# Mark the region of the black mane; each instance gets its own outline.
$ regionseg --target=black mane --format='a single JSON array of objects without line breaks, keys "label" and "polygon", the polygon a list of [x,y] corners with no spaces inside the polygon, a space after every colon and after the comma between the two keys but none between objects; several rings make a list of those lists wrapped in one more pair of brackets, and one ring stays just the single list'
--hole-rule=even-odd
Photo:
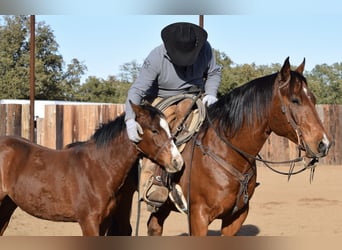
[{"label": "black mane", "polygon": [[117,136],[125,129],[126,125],[124,121],[124,116],[123,114],[119,116],[116,119],[100,125],[90,139],[94,139],[98,147],[104,146],[106,145],[113,139]]},{"label": "black mane", "polygon": [[232,136],[241,128],[244,122],[249,126],[250,126],[257,121],[259,121],[269,113],[270,104],[272,100],[273,92],[273,87],[277,74],[277,73],[274,74],[255,79],[229,92],[208,108],[208,115],[211,121],[218,121],[218,126],[222,132],[226,134],[226,136]]}]

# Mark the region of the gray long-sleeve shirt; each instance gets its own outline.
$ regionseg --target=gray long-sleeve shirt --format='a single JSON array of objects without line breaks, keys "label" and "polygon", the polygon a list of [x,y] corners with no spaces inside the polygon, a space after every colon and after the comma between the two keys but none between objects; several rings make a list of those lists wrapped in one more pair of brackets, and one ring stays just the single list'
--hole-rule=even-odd
[{"label": "gray long-sleeve shirt", "polygon": [[[136,104],[140,104],[144,98],[150,99],[150,100],[158,96],[163,98],[173,96],[178,94],[187,93],[190,87],[194,86],[194,85],[204,90],[205,94],[216,96],[221,79],[221,67],[216,64],[216,60],[211,47],[207,41],[203,47],[199,55],[197,60],[193,65],[185,67],[178,67],[173,64],[172,63],[163,44],[153,49],[145,60],[138,77],[129,90],[126,102],[126,113],[125,120],[136,117],[129,103],[129,100]],[[203,78],[206,73],[206,80]]]}]

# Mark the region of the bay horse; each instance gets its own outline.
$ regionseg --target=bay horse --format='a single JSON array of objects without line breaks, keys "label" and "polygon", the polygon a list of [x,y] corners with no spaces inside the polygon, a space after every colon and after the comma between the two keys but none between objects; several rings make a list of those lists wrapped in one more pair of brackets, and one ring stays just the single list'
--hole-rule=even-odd
[{"label": "bay horse", "polygon": [[[222,97],[215,103],[208,107],[206,120],[198,133],[187,144],[182,153],[185,164],[181,172],[173,175],[174,179],[182,188],[185,196],[188,200],[189,212],[188,216],[189,230],[190,235],[199,236],[207,236],[209,224],[216,219],[221,219],[221,234],[225,236],[236,235],[248,215],[249,207],[249,201],[252,197],[256,186],[257,173],[255,158],[272,132],[276,134],[287,138],[298,145],[301,151],[305,151],[305,157],[314,159],[326,156],[331,143],[315,109],[315,97],[308,87],[308,83],[303,75],[305,60],[293,71],[287,57],[279,72],[255,79],[233,90]],[[171,211],[178,211],[169,199],[161,206],[157,212],[151,214],[148,223],[148,235],[162,235],[164,222]],[[111,234],[128,234],[132,231],[120,231],[129,228],[129,213],[124,214],[121,208],[119,216],[114,215]],[[117,204],[127,210],[130,200],[126,197],[126,204]],[[125,187],[132,193],[133,188]]]},{"label": "bay horse", "polygon": [[0,233],[3,234],[15,209],[19,207],[26,212],[36,217],[53,221],[78,222],[84,235],[93,236],[105,234],[110,216],[116,205],[116,194],[122,185],[131,168],[140,156],[144,155],[165,167],[166,171],[172,173],[180,170],[183,165],[183,159],[172,139],[168,125],[163,114],[157,109],[149,105],[137,105],[130,103],[136,115],[137,122],[141,125],[143,132],[141,141],[135,144],[128,139],[123,114],[113,121],[104,124],[98,128],[88,141],[80,143],[66,149],[54,150],[32,143],[24,138],[13,136],[4,136],[0,138]]}]

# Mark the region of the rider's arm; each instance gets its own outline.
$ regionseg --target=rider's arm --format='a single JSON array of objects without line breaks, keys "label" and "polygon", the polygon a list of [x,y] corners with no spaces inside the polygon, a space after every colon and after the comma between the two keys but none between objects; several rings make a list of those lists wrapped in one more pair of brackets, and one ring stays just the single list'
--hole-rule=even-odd
[{"label": "rider's arm", "polygon": [[130,99],[134,104],[140,104],[142,100],[146,95],[146,91],[151,88],[160,71],[161,62],[163,55],[159,46],[150,52],[147,58],[146,58],[137,78],[130,88],[127,96],[125,108],[126,113],[125,120],[131,119],[135,119],[135,115],[131,107],[132,106],[128,104]]},{"label": "rider's arm", "polygon": [[210,48],[212,51],[212,55],[208,66],[209,66],[207,75],[207,79],[205,85],[205,94],[208,95],[217,96],[218,88],[221,82],[221,66],[217,65],[214,51]]}]

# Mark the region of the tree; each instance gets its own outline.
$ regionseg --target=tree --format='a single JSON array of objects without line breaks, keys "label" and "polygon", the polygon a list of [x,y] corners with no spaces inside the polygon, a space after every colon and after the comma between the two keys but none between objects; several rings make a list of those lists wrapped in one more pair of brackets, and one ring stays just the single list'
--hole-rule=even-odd
[{"label": "tree", "polygon": [[326,64],[316,65],[313,70],[309,73],[307,78],[309,83],[309,85],[315,95],[317,99],[317,103],[324,104],[342,104],[342,63],[335,63],[330,66]]},{"label": "tree", "polygon": [[60,84],[63,78],[63,57],[58,52],[58,46],[51,28],[44,23],[42,22],[37,24],[36,44],[36,53],[35,57],[36,63],[36,76],[35,87],[36,99],[56,99],[58,100],[63,99],[61,93],[62,89]]},{"label": "tree", "polygon": [[138,75],[141,68],[141,64],[138,64],[136,60],[131,61],[120,66],[120,70],[119,77],[120,81],[125,82],[133,83],[136,79]]},{"label": "tree", "polygon": [[79,95],[79,91],[81,86],[80,83],[82,75],[84,74],[87,69],[86,65],[82,63],[77,59],[73,58],[71,63],[67,65],[66,71],[63,75],[62,87],[63,99],[72,101],[77,99]]},{"label": "tree", "polygon": [[109,76],[107,80],[100,79],[94,76],[86,78],[86,81],[79,89],[76,100],[80,101],[93,102],[121,103],[124,103],[126,99],[129,87],[131,86],[131,84],[117,80],[115,76]]},{"label": "tree", "polygon": [[[35,64],[36,68],[35,75],[35,99],[62,100],[68,100],[73,97],[75,91],[77,90],[80,78],[84,73],[86,66],[81,63],[76,59],[73,59],[72,63],[68,65],[65,74],[63,57],[58,53],[58,44],[50,27],[43,22],[37,24],[35,39]],[[29,16],[3,16],[4,25],[0,26],[0,87],[2,90],[0,94],[0,98],[4,98],[25,99],[29,98],[29,65],[30,61],[29,40]]]},{"label": "tree", "polygon": [[29,43],[27,39],[28,33],[28,18],[21,16],[12,17],[8,16],[4,16],[5,25],[0,27],[0,87],[2,91],[0,93],[0,98],[23,98],[27,97],[29,90],[29,73],[28,69],[29,61]]},{"label": "tree", "polygon": [[236,65],[225,53],[217,50],[213,50],[215,54],[217,63],[222,67],[222,71],[221,83],[219,87],[219,97],[227,93],[233,89],[254,79],[265,75],[273,73],[280,69],[280,64],[273,64],[270,66],[265,65],[257,66],[255,63],[249,64]]}]

